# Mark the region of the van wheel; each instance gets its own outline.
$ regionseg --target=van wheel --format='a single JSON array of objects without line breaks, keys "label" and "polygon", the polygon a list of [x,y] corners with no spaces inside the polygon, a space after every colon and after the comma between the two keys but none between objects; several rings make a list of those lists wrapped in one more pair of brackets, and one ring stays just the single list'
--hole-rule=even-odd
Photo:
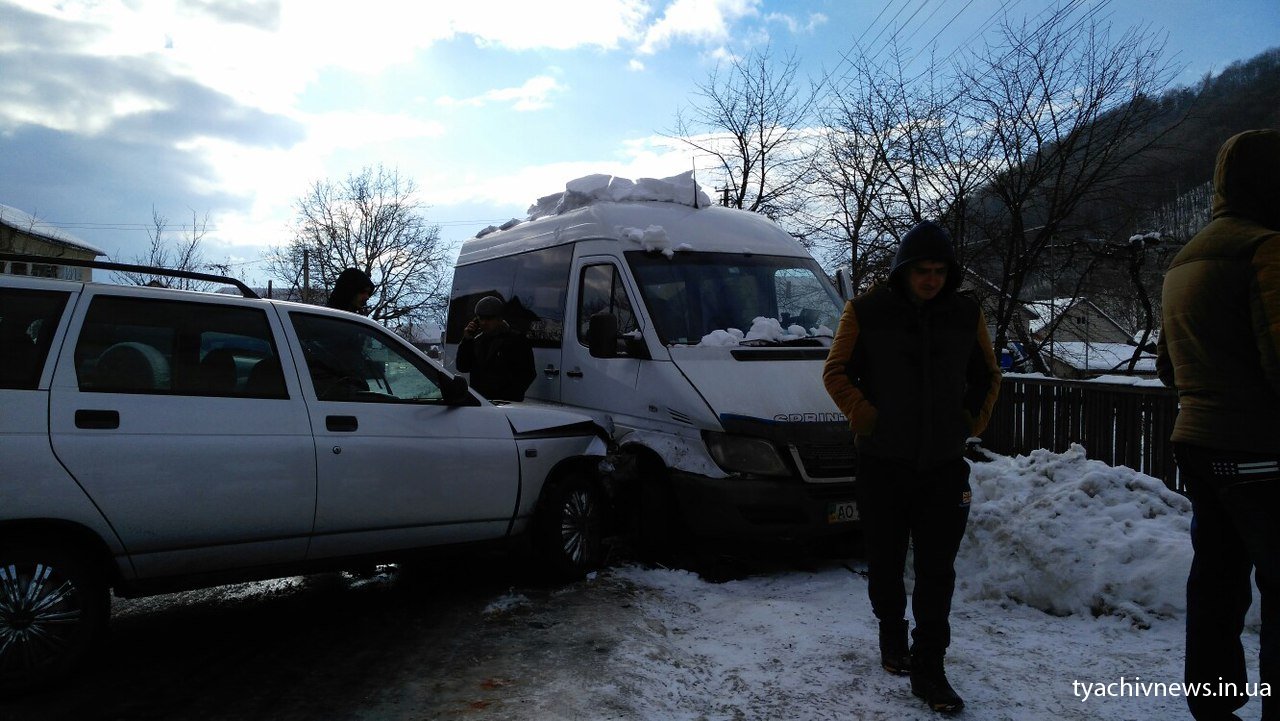
[{"label": "van wheel", "polygon": [[0,547],[0,690],[7,693],[28,690],[67,673],[77,666],[102,638],[109,613],[109,600],[105,583],[78,554],[54,545],[12,545]]},{"label": "van wheel", "polygon": [[574,473],[551,482],[544,489],[534,521],[533,535],[534,549],[551,575],[561,580],[575,580],[601,565],[604,555],[603,543],[605,520],[604,500],[599,486],[586,474]]}]

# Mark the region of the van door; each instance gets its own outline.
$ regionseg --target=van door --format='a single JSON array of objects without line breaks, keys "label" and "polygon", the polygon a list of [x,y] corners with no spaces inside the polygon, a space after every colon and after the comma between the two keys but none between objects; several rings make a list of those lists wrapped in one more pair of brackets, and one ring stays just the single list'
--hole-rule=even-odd
[{"label": "van door", "polygon": [[296,376],[280,373],[279,320],[266,304],[188,301],[167,297],[90,292],[72,323],[77,335],[69,340],[54,376],[50,396],[50,432],[53,451],[115,528],[140,578],[295,562],[304,559],[314,517],[316,468],[314,442]]},{"label": "van door", "polygon": [[647,416],[646,405],[636,392],[641,359],[622,355],[612,358],[595,358],[590,355],[587,335],[591,314],[604,311],[611,314],[618,320],[618,333],[640,335],[634,292],[630,289],[617,260],[609,256],[590,256],[577,260],[573,275],[573,328],[566,328],[563,349],[563,378],[561,384],[561,398],[563,403],[584,408],[604,410],[616,415],[639,417]]}]

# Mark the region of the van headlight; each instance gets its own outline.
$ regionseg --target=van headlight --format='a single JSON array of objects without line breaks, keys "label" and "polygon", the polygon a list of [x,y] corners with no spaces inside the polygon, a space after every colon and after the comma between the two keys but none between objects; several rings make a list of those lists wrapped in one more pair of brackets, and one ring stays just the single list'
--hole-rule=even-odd
[{"label": "van headlight", "polygon": [[707,431],[705,435],[706,444],[713,459],[723,470],[728,471],[771,476],[789,476],[790,472],[773,443],[760,438]]}]

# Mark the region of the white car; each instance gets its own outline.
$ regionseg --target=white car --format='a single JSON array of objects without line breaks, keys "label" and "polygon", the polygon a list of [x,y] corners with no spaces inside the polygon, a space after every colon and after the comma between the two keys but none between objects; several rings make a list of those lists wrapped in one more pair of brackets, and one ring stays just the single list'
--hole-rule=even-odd
[{"label": "white car", "polygon": [[309,305],[260,299],[241,285],[243,296],[0,275],[0,569],[0,691],[29,688],[73,666],[100,640],[108,617],[109,593],[132,596],[384,561],[423,548],[530,538],[541,559],[558,575],[578,575],[599,562],[607,505],[597,471],[606,452],[605,433],[587,417],[570,412],[488,403],[407,342],[363,316]]}]

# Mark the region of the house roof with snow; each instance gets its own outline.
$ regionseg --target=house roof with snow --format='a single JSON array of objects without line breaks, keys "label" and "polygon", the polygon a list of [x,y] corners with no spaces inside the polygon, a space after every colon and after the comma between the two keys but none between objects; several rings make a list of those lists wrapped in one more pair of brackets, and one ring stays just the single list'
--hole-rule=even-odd
[{"label": "house roof with snow", "polygon": [[1054,321],[1066,313],[1082,305],[1086,305],[1090,311],[1094,313],[1116,328],[1123,335],[1131,338],[1133,334],[1086,298],[1055,298],[1025,302],[1025,306],[1034,316],[1030,328],[1031,334],[1037,334],[1047,330]]},{"label": "house roof with snow", "polygon": [[[1041,352],[1083,373],[1092,373],[1127,372],[1129,361],[1137,347],[1122,343],[1064,341],[1044,345]],[[1139,358],[1134,368],[1135,373],[1152,374],[1156,372],[1156,357],[1145,352]]]},{"label": "house roof with snow", "polygon": [[93,253],[99,256],[107,256],[106,252],[99,248],[82,240],[62,229],[56,227],[29,214],[10,206],[0,204],[0,226],[11,228],[15,231],[55,244]]}]

